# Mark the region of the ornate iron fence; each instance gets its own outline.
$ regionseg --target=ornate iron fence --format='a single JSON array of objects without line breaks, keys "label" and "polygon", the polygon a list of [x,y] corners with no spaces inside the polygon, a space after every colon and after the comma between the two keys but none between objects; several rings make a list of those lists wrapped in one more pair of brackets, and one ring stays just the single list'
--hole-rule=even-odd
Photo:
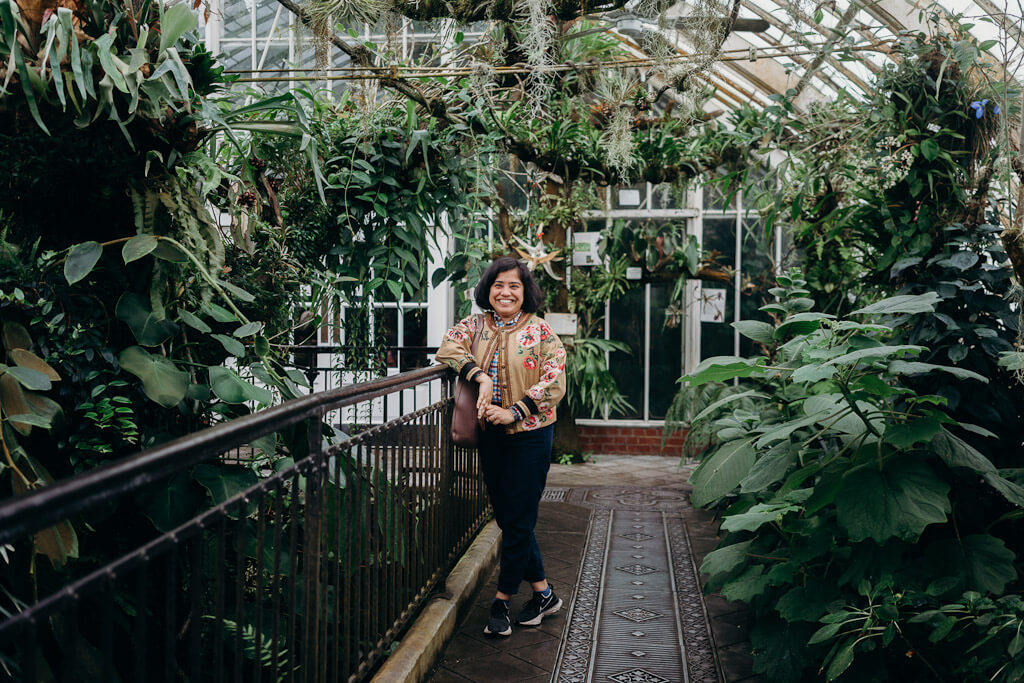
[{"label": "ornate iron fence", "polygon": [[[0,672],[22,681],[353,681],[366,679],[487,518],[487,501],[475,456],[450,444],[451,380],[445,369],[434,367],[305,397],[180,439],[0,505],[0,546],[13,546],[14,557],[32,557],[35,536],[70,520],[79,530],[102,519],[116,519],[121,501],[188,494],[181,480],[213,465],[223,474],[209,508],[110,561],[81,570],[101,533],[79,533],[78,560],[69,565],[82,574],[54,592],[0,613]],[[305,436],[290,458],[245,458],[244,445],[287,429]],[[383,413],[402,396],[403,409],[390,420]],[[326,426],[324,415],[349,416],[343,425]],[[125,527],[143,525],[144,520],[124,520]]]}]

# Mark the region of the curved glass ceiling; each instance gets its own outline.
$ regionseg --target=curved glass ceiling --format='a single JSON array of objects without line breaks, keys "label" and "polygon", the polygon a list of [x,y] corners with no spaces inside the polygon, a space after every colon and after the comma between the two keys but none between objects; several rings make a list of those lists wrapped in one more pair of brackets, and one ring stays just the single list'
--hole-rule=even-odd
[{"label": "curved glass ceiling", "polygon": [[[1007,73],[1018,78],[1024,74],[1023,0],[1005,0],[1013,5],[997,6],[993,0],[948,0],[927,5],[906,0],[879,0],[852,3],[846,0],[741,0],[739,19],[737,29],[725,41],[721,56],[705,78],[715,89],[714,99],[727,109],[742,103],[765,106],[771,94],[797,89],[797,106],[805,107],[815,101],[834,100],[842,90],[855,95],[868,90],[895,39],[903,31],[933,33],[928,16],[957,17],[988,50],[993,62],[1005,64]],[[210,0],[211,12],[206,28],[206,39],[214,51],[223,53],[226,67],[244,77],[272,86],[295,81],[298,72],[314,66],[312,40],[302,40],[296,29],[297,20],[275,0]],[[608,31],[638,56],[644,55],[639,45],[643,31],[659,31],[682,56],[696,52],[687,31],[663,25],[698,14],[692,0],[671,6],[659,27],[656,20],[637,20],[630,12],[638,3],[627,3],[625,10],[593,17],[603,20]],[[391,39],[398,62],[441,51],[454,34],[450,21],[430,24],[406,20]],[[339,71],[352,65],[346,54],[333,50],[327,83],[337,90],[350,77]],[[381,30],[365,26],[356,32],[360,39],[382,42]],[[486,26],[477,24],[462,30],[467,41],[478,35]]]}]

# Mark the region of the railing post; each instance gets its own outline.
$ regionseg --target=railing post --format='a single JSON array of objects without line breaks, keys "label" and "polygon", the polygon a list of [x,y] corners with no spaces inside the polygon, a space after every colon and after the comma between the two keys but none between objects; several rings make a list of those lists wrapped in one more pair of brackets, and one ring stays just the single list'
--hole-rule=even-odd
[{"label": "railing post", "polygon": [[302,567],[304,623],[302,649],[303,680],[307,683],[319,683],[320,659],[320,581],[323,504],[322,500],[323,476],[323,460],[321,423],[322,415],[309,419],[307,430],[308,442],[307,461],[311,464],[306,476],[306,486]]},{"label": "railing post", "polygon": [[[442,419],[437,421],[439,433],[437,437],[440,443],[443,463],[440,482],[442,501],[442,546],[443,550],[442,559],[446,562],[450,559],[454,542],[452,527],[454,520],[454,503],[453,492],[454,470],[454,445],[451,439],[451,407],[443,412]],[[446,394],[451,390],[450,380],[445,382]]]}]

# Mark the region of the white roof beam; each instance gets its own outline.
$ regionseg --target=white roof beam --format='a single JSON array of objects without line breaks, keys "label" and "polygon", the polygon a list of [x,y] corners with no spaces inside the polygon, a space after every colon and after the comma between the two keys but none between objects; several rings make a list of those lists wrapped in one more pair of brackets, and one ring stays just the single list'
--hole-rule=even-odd
[{"label": "white roof beam", "polygon": [[[792,29],[769,12],[759,7],[752,2],[744,2],[744,6],[750,9],[787,35],[797,40],[801,39],[800,32]],[[830,56],[826,58],[830,66],[854,83],[865,92],[870,91],[870,85],[838,60]],[[869,60],[862,60],[868,69],[875,73],[880,69]],[[868,39],[873,40],[874,38],[868,35]]]}]

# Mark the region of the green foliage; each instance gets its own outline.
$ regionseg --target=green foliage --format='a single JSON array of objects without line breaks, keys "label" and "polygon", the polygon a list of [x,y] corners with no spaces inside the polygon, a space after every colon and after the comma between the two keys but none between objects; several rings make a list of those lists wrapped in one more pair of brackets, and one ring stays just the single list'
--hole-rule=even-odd
[{"label": "green foliage", "polygon": [[587,411],[612,416],[618,413],[625,414],[632,410],[624,394],[620,392],[606,362],[607,354],[614,351],[629,352],[628,346],[624,343],[595,338],[571,338],[566,340],[567,355],[566,362],[567,401],[571,410],[577,414]]},{"label": "green foliage", "polygon": [[[889,297],[838,319],[805,310],[806,281],[794,274],[779,277],[778,303],[765,306],[775,316],[768,359],[712,358],[682,380],[693,388],[741,377],[743,383],[691,416],[691,427],[713,444],[691,477],[694,504],[724,506],[722,546],[707,556],[702,567],[710,586],[732,600],[749,601],[756,612],[755,669],[776,681],[801,680],[820,666],[827,680],[911,680],[973,676],[1009,681],[1022,664],[1004,624],[1020,624],[1019,599],[985,598],[989,617],[940,632],[936,613],[967,610],[955,597],[967,591],[997,596],[1019,581],[1010,519],[1024,506],[1024,490],[963,437],[976,428],[953,418],[945,396],[920,392],[909,385],[917,377],[963,370],[912,360],[929,354],[927,347],[892,342],[913,320],[932,317],[942,301],[935,293]],[[986,391],[987,376],[963,373],[961,390]],[[738,325],[742,333],[766,339],[764,329]],[[1007,514],[999,527],[990,521]]]}]

